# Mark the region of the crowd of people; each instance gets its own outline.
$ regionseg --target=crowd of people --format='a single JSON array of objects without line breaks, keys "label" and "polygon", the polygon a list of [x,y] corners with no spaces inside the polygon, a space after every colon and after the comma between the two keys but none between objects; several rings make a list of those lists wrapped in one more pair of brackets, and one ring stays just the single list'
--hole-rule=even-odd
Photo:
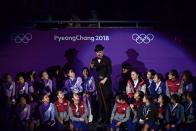
[{"label": "crowd of people", "polygon": [[[195,97],[195,82],[191,72],[187,70],[185,70],[180,77],[177,70],[173,69],[168,72],[165,78],[153,69],[151,69],[146,72],[140,72],[136,70],[128,63],[122,63],[122,73],[117,90],[114,95],[112,94],[111,75],[111,62],[109,58],[103,54],[104,47],[100,45],[95,46],[96,57],[91,60],[90,68],[84,66],[81,71],[82,76],[79,76],[72,67],[65,69],[58,67],[53,72],[45,71],[40,72],[39,77],[35,71],[25,72],[18,73],[15,77],[8,73],[4,74],[0,83],[0,128],[6,130],[11,130],[15,129],[36,131],[37,130],[93,130],[95,128],[90,128],[93,124],[102,125],[106,125],[106,130],[140,130],[145,131],[152,130],[193,130],[195,126],[196,110],[194,95]],[[94,69],[96,70],[97,76],[91,75]]]}]

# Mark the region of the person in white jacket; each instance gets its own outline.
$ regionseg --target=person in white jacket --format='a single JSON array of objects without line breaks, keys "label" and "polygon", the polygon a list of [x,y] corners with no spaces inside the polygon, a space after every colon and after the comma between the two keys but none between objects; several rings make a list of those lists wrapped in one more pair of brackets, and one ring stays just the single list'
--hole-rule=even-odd
[{"label": "person in white jacket", "polygon": [[136,70],[132,70],[131,73],[131,78],[132,79],[128,80],[126,88],[126,93],[128,96],[129,101],[128,102],[129,104],[132,103],[134,94],[139,91],[142,91],[145,95],[146,93],[146,86],[145,81],[141,78],[139,74]]}]

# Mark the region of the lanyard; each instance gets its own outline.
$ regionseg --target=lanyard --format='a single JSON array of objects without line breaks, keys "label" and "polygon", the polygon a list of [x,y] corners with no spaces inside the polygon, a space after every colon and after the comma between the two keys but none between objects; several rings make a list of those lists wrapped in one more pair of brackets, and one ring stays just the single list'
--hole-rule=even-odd
[{"label": "lanyard", "polygon": [[177,106],[178,104],[177,102],[173,107],[171,111],[173,112]]},{"label": "lanyard", "polygon": [[157,92],[160,86],[161,82],[157,83],[156,84],[155,92],[156,90]]},{"label": "lanyard", "polygon": [[149,114],[150,110],[149,108],[145,106],[143,110],[143,113],[146,118],[148,114]]},{"label": "lanyard", "polygon": [[192,105],[192,101],[186,109],[185,112],[187,112],[191,106]]}]

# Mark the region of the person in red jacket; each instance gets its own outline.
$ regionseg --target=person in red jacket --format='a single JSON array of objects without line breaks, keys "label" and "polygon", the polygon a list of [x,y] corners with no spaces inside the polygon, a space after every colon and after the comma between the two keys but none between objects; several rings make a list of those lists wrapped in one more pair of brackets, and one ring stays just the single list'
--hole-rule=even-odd
[{"label": "person in red jacket", "polygon": [[128,104],[127,104],[125,100],[126,98],[126,96],[122,94],[120,95],[118,95],[117,98],[116,102],[113,108],[111,118],[111,130],[118,130],[120,126],[122,123],[126,123],[129,131],[131,129],[130,125],[131,126],[129,121],[130,113],[130,108]]},{"label": "person in red jacket", "polygon": [[64,95],[63,91],[57,91],[57,96],[58,100],[54,103],[55,107],[55,117],[57,121],[57,127],[59,130],[66,129],[68,124],[69,124],[68,122],[69,118],[68,113],[69,101],[64,99]]},{"label": "person in red jacket", "polygon": [[88,119],[87,116],[88,112],[86,104],[82,101],[82,99],[77,92],[73,92],[72,95],[72,102],[70,103],[69,110],[69,115],[70,117],[73,130],[79,131],[78,130],[82,131],[80,130],[84,131],[88,130],[87,123],[88,123]]},{"label": "person in red jacket", "polygon": [[180,88],[181,82],[180,82],[177,70],[171,70],[168,75],[168,80],[166,82],[166,93],[168,97],[169,95],[169,97],[174,94],[176,94],[180,95],[181,88],[180,90]]},{"label": "person in red jacket", "polygon": [[132,70],[131,73],[131,78],[132,79],[128,80],[126,88],[126,93],[128,96],[128,103],[131,104],[133,103],[134,98],[134,94],[138,92],[138,91],[142,91],[145,95],[146,93],[146,86],[145,82],[136,70]]}]

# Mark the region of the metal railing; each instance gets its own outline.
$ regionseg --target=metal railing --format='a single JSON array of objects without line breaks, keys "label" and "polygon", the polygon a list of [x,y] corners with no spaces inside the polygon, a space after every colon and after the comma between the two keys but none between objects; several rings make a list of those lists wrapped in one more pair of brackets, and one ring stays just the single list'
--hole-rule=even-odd
[{"label": "metal railing", "polygon": [[79,28],[95,27],[96,28],[112,28],[119,27],[117,28],[122,27],[120,28],[127,27],[139,28],[142,27],[152,27],[158,24],[160,22],[154,21],[144,21],[138,20],[122,21],[113,21],[109,20],[109,21],[104,20],[90,21],[76,21],[68,20],[70,21],[58,20],[40,20],[36,21],[29,22],[37,25],[42,24],[44,25],[45,24],[62,25],[66,25],[66,27]]}]

